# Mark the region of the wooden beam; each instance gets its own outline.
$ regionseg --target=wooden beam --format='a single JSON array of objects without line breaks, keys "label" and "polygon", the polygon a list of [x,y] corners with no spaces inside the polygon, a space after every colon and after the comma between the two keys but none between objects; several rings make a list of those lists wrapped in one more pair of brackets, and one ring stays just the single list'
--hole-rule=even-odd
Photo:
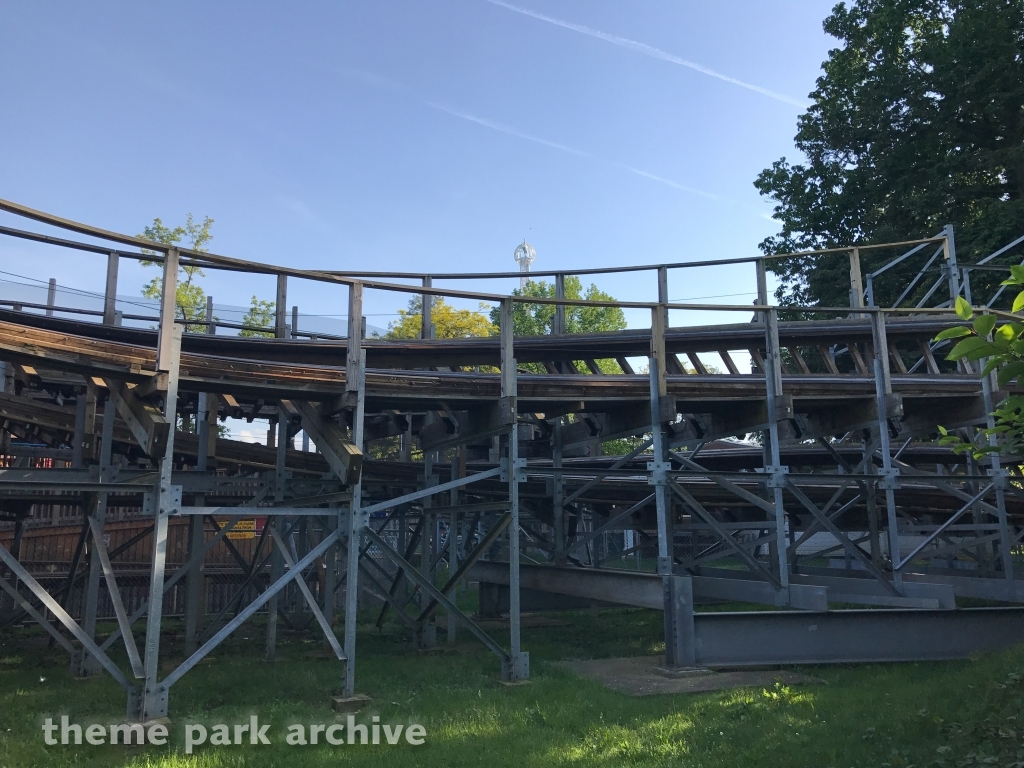
[{"label": "wooden beam", "polygon": [[110,399],[122,419],[128,427],[136,441],[146,454],[155,460],[164,457],[170,425],[159,408],[136,397],[132,388],[126,383],[107,379],[105,384],[110,394]]},{"label": "wooden beam", "polygon": [[319,449],[334,473],[344,482],[349,485],[357,483],[360,477],[364,453],[348,437],[339,425],[328,419],[324,419],[311,403],[295,403],[283,399],[280,404],[282,410],[288,414],[301,416],[302,428]]}]

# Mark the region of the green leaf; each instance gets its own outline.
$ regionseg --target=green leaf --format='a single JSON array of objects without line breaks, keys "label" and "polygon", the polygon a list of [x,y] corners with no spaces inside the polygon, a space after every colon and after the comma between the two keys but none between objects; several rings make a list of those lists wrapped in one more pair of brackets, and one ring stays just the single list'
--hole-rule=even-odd
[{"label": "green leaf", "polygon": [[966,357],[969,359],[971,355],[984,356],[991,346],[987,340],[976,336],[972,336],[961,341],[955,345],[945,359],[953,361]]},{"label": "green leaf", "polygon": [[1012,308],[1012,312],[1017,312],[1024,308],[1024,291],[1021,291],[1016,297],[1013,303]]},{"label": "green leaf", "polygon": [[1006,323],[995,330],[994,338],[1004,341],[1009,342],[1013,341],[1017,335],[1012,323]]},{"label": "green leaf", "polygon": [[987,337],[994,327],[996,322],[995,316],[991,315],[978,315],[973,324],[974,330],[980,337]]},{"label": "green leaf", "polygon": [[962,320],[970,320],[973,316],[973,310],[968,302],[962,297],[957,296],[955,304],[955,312]]},{"label": "green leaf", "polygon": [[945,329],[934,337],[934,341],[941,341],[966,336],[971,334],[971,329],[963,326],[956,326]]},{"label": "green leaf", "polygon": [[1017,361],[1008,364],[1001,369],[997,375],[997,383],[1000,388],[1004,387],[1019,376],[1024,375],[1024,361]]},{"label": "green leaf", "polygon": [[1004,283],[1013,284],[1017,284],[1024,283],[1024,265],[1011,265],[1010,270],[1011,277]]}]

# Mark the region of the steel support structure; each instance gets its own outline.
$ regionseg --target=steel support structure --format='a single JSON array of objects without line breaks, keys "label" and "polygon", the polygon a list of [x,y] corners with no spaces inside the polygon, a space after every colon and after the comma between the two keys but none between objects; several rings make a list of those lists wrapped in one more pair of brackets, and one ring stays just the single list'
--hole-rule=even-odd
[{"label": "steel support structure", "polygon": [[[278,622],[312,619],[342,665],[338,693],[355,695],[356,626],[361,594],[382,601],[378,627],[391,613],[422,647],[432,645],[436,611],[445,611],[448,643],[467,631],[498,656],[505,681],[529,679],[529,655],[523,650],[522,613],[531,590],[659,608],[664,612],[666,666],[957,657],[980,646],[964,639],[969,627],[985,629],[1003,642],[1019,624],[1019,611],[971,612],[956,609],[957,596],[1024,602],[1013,555],[1024,535],[1024,493],[1011,468],[992,458],[981,467],[940,456],[932,473],[925,437],[948,412],[965,428],[981,426],[1004,394],[963,365],[955,375],[935,362],[934,326],[875,305],[876,277],[917,253],[931,257],[914,284],[941,255],[950,304],[968,290],[949,227],[940,236],[896,245],[911,248],[863,280],[860,260],[875,246],[850,247],[850,308],[801,308],[837,319],[830,323],[782,321],[768,299],[765,258],[754,259],[758,293],[754,322],[711,328],[669,327],[669,311],[714,308],[671,303],[668,273],[694,264],[654,265],[658,301],[623,303],[651,311],[651,331],[568,337],[564,273],[555,273],[554,317],[549,338],[515,337],[513,303],[544,300],[436,289],[426,274],[417,286],[267,265],[166,248],[156,339],[140,329],[119,327],[116,305],[117,264],[132,253],[100,248],[108,263],[102,335],[55,314],[55,299],[40,306],[41,320],[0,308],[0,356],[4,357],[3,417],[13,436],[48,429],[47,455],[68,455],[70,469],[37,470],[21,465],[0,471],[0,499],[47,489],[80,495],[85,522],[63,595],[56,599],[18,557],[25,521],[19,517],[11,549],[0,547],[3,597],[75,655],[79,674],[104,668],[129,692],[129,717],[145,720],[166,716],[170,687],[259,610],[267,612],[267,657],[274,658]],[[276,275],[277,297],[272,343],[218,338],[210,305],[204,335],[183,332],[173,299],[180,262]],[[149,589],[146,603],[129,615],[116,559],[125,546],[107,547],[107,501],[150,491],[144,508],[152,520]],[[287,328],[287,279],[327,281],[348,290],[348,330],[344,339],[297,344],[297,313]],[[421,295],[420,340],[364,341],[362,299],[366,287]],[[435,340],[431,302],[437,295],[489,299],[499,305],[499,339]],[[506,650],[457,606],[458,585],[484,577],[508,590],[509,640]],[[236,593],[204,630],[203,562],[214,546],[226,549],[239,573]],[[160,679],[160,633],[174,585],[184,581],[186,660]],[[217,414],[271,419],[270,445],[242,449],[216,437]],[[31,389],[61,386],[47,371],[74,376],[74,410],[7,393],[8,377]],[[793,607],[797,612],[707,615],[693,610],[701,598]],[[627,574],[601,566],[655,543],[656,572]],[[264,532],[244,557],[226,535],[240,520],[266,516]],[[167,562],[171,520],[189,517],[186,563]],[[401,439],[401,460],[363,463],[364,447],[384,438]],[[118,629],[100,643],[94,636],[104,584]],[[99,451],[93,456],[90,408],[106,387]],[[619,458],[601,457],[601,444],[626,435],[637,446]],[[718,438],[762,434],[761,447],[730,452]],[[878,612],[830,612],[829,601],[893,608]],[[131,670],[126,675],[108,656],[115,641],[124,644]],[[955,556],[977,568],[971,577],[934,564]],[[297,427],[318,449],[313,455],[289,448]],[[754,374],[740,374],[729,350],[750,352]],[[71,592],[84,581],[81,624],[70,615]],[[716,376],[698,355],[718,353],[729,372]],[[332,627],[336,590],[345,606],[340,638]],[[249,469],[235,478],[214,474],[230,460]],[[648,357],[648,376],[634,375],[627,357]],[[618,360],[623,376],[602,375],[601,360]],[[900,350],[917,344],[922,358],[905,366]],[[146,617],[145,642],[137,647],[131,625]],[[609,539],[628,529],[636,539],[609,547]],[[548,373],[519,375],[517,361]],[[195,414],[195,434],[175,428]],[[118,234],[114,243],[152,246]],[[411,461],[417,435],[425,459]],[[884,640],[869,650],[870,631]]]}]

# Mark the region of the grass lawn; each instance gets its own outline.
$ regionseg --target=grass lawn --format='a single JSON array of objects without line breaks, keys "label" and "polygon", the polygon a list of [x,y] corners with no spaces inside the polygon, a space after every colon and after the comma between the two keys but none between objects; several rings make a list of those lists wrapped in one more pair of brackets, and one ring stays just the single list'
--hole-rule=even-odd
[{"label": "grass lawn", "polygon": [[[455,655],[422,655],[411,649],[409,637],[395,624],[379,635],[370,622],[360,626],[357,689],[373,698],[372,706],[357,715],[358,722],[421,723],[427,728],[423,746],[286,746],[286,724],[344,721],[327,704],[338,683],[339,663],[323,656],[322,642],[313,634],[282,633],[277,663],[262,662],[263,628],[255,623],[220,647],[172,689],[170,746],[45,746],[41,726],[44,718],[67,714],[71,722],[108,724],[123,719],[125,700],[121,689],[107,676],[81,681],[70,678],[66,654],[48,650],[38,628],[0,634],[0,768],[31,766],[379,766],[661,766],[797,766],[1024,766],[1024,647],[966,662],[800,668],[827,681],[825,685],[744,689],[708,694],[635,698],[612,691],[551,664],[557,659],[657,654],[661,649],[661,615],[654,611],[625,609],[564,614],[572,626],[524,629],[524,648],[531,652],[532,682],[518,687],[500,685],[497,659],[466,635]],[[271,746],[198,747],[192,756],[184,755],[184,723],[245,723],[252,713],[270,727]],[[165,645],[169,658],[180,659],[180,648],[170,637]]]}]

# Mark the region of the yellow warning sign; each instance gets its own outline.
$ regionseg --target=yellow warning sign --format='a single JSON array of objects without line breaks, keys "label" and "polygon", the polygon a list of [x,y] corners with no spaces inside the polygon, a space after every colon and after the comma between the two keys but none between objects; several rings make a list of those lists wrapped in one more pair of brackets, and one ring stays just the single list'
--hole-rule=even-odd
[{"label": "yellow warning sign", "polygon": [[226,535],[226,538],[230,540],[238,540],[251,539],[255,538],[256,526],[256,519],[249,519],[247,520],[239,520]]}]

